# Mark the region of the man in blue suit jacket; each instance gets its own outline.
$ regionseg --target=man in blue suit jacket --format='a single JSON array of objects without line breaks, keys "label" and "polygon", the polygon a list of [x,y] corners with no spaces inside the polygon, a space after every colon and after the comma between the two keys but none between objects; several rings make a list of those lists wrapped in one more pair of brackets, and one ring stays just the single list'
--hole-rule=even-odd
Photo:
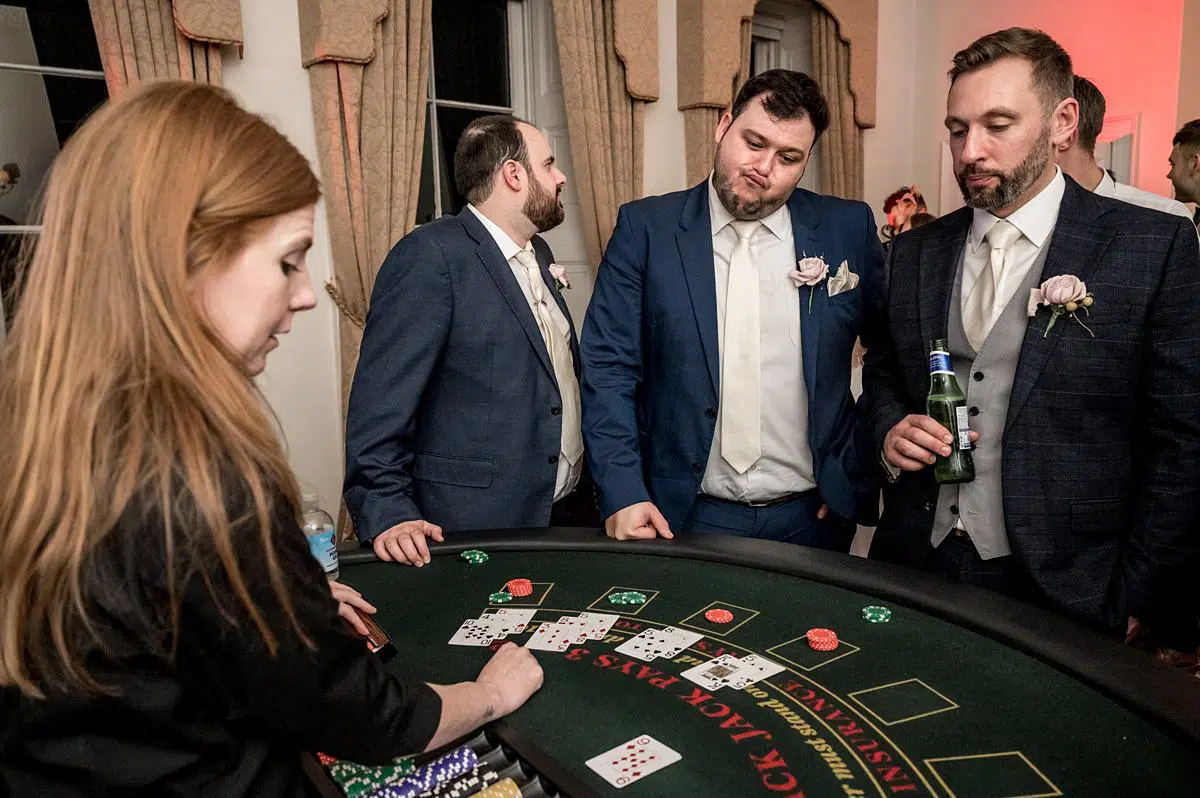
[{"label": "man in blue suit jacket", "polygon": [[717,149],[712,178],[690,190],[641,200],[623,206],[600,268],[582,336],[584,437],[607,533],[615,539],[673,537],[673,530],[758,537],[848,551],[856,521],[872,523],[877,510],[876,461],[850,391],[851,353],[865,314],[882,302],[882,254],[869,206],[797,189],[817,138],[828,127],[829,111],[816,83],[801,73],[775,69],[748,80],[716,129]]},{"label": "man in blue suit jacket", "polygon": [[546,139],[535,127],[509,116],[490,116],[473,121],[460,138],[454,157],[456,185],[470,204],[457,214],[421,226],[400,240],[389,254],[377,278],[349,402],[344,497],[360,541],[371,544],[379,557],[417,565],[430,561],[425,537],[442,540],[442,530],[598,524],[592,490],[585,472],[579,423],[578,350],[568,310],[550,268],[553,258],[549,247],[537,234],[558,225],[565,217],[559,196],[565,184]]}]

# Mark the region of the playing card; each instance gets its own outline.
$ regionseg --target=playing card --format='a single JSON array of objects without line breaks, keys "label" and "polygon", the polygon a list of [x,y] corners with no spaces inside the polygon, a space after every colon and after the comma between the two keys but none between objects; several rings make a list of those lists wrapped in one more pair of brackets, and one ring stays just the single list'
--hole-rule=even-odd
[{"label": "playing card", "polygon": [[578,641],[579,633],[573,626],[564,626],[557,623],[542,623],[524,645],[528,649],[562,652]]},{"label": "playing card", "polygon": [[641,633],[615,648],[616,651],[642,661],[649,661],[661,656],[669,649],[669,643],[659,638],[657,631],[652,629]]},{"label": "playing card", "polygon": [[536,614],[536,610],[530,609],[516,609],[501,608],[487,612],[481,616],[481,620],[489,620],[494,623],[502,623],[496,637],[502,637],[523,632]]},{"label": "playing card", "polygon": [[668,626],[656,632],[656,637],[665,644],[664,652],[658,656],[663,657],[674,657],[690,646],[702,639],[703,634],[679,629],[675,627]]},{"label": "playing card", "polygon": [[496,636],[494,624],[480,619],[468,618],[462,624],[449,641],[449,645],[472,646],[489,646]]},{"label": "playing card", "polygon": [[730,655],[722,655],[706,663],[695,666],[680,673],[682,677],[711,691],[717,690],[727,686],[731,677],[743,672],[738,660]]},{"label": "playing card", "polygon": [[586,765],[601,776],[610,784],[619,789],[630,785],[682,759],[682,755],[648,735],[642,735],[626,743],[615,747],[586,761]]},{"label": "playing card", "polygon": [[753,653],[736,661],[740,671],[728,678],[728,686],[739,690],[768,677],[784,671],[785,667]]},{"label": "playing card", "polygon": [[613,614],[582,612],[579,617],[588,621],[588,625],[586,633],[588,639],[597,640],[602,640],[607,634],[615,623],[620,617]]}]

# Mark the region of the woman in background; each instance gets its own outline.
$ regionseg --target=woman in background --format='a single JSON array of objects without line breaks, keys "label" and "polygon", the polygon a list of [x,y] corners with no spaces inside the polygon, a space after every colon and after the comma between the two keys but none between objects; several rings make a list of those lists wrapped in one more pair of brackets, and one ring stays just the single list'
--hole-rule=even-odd
[{"label": "woman in background", "polygon": [[[503,647],[472,682],[443,686],[398,678],[384,670],[347,626],[300,529],[297,487],[253,380],[297,313],[316,304],[305,266],[319,188],[306,160],[271,125],[239,108],[225,91],[197,83],[163,82],[132,88],[103,108],[73,136],[53,166],[43,203],[43,230],[29,261],[24,294],[0,359],[0,749],[0,794],[18,796],[149,795],[290,796],[306,794],[298,752],[316,750],[371,764],[443,744],[520,705],[541,685],[541,669],[525,648]],[[366,605],[352,590],[337,588],[343,603]]]}]

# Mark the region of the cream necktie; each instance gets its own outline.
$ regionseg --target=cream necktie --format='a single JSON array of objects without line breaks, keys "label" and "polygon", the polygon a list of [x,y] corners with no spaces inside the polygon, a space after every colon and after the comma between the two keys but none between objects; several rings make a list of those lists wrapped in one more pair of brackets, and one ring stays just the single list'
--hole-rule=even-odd
[{"label": "cream necktie", "polygon": [[751,238],[761,223],[757,221],[733,221],[730,226],[737,232],[738,240],[730,258],[725,305],[720,404],[721,424],[721,452],[723,459],[739,474],[746,472],[761,456],[760,399],[761,362],[760,343],[760,293],[758,269],[751,252]]},{"label": "cream necktie", "polygon": [[562,405],[561,453],[573,467],[579,461],[584,449],[581,434],[581,420],[578,382],[574,371],[571,352],[567,341],[559,334],[548,303],[555,300],[546,298],[546,288],[535,255],[531,249],[526,248],[518,251],[515,257],[525,270],[534,307],[534,316],[545,343],[559,388]]},{"label": "cream necktie", "polygon": [[996,291],[1013,244],[1022,236],[1021,231],[1006,220],[997,220],[985,234],[984,238],[990,249],[988,261],[978,276],[966,302],[964,310],[964,328],[968,341],[976,352],[980,351],[990,331],[997,310]]}]

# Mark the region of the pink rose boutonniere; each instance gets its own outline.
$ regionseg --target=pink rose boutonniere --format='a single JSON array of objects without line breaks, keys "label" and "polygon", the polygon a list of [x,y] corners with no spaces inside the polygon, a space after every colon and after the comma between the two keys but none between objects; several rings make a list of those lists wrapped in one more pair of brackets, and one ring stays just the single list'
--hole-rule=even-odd
[{"label": "pink rose boutonniere", "polygon": [[829,270],[828,266],[821,257],[805,257],[798,261],[797,268],[789,272],[789,278],[795,287],[799,289],[803,286],[810,287],[809,306],[808,310],[811,315],[813,295],[817,286],[827,279]]},{"label": "pink rose boutonniere", "polygon": [[1088,309],[1094,304],[1094,296],[1087,291],[1086,284],[1073,275],[1059,275],[1046,280],[1039,288],[1031,289],[1027,310],[1030,318],[1036,315],[1040,306],[1050,307],[1051,315],[1043,335],[1045,338],[1060,316],[1065,314],[1075,320],[1094,338],[1094,333],[1075,314],[1081,310],[1090,316]]},{"label": "pink rose boutonniere", "polygon": [[560,290],[570,289],[570,283],[566,276],[566,268],[555,263],[551,263],[547,268],[553,278],[556,288]]}]

